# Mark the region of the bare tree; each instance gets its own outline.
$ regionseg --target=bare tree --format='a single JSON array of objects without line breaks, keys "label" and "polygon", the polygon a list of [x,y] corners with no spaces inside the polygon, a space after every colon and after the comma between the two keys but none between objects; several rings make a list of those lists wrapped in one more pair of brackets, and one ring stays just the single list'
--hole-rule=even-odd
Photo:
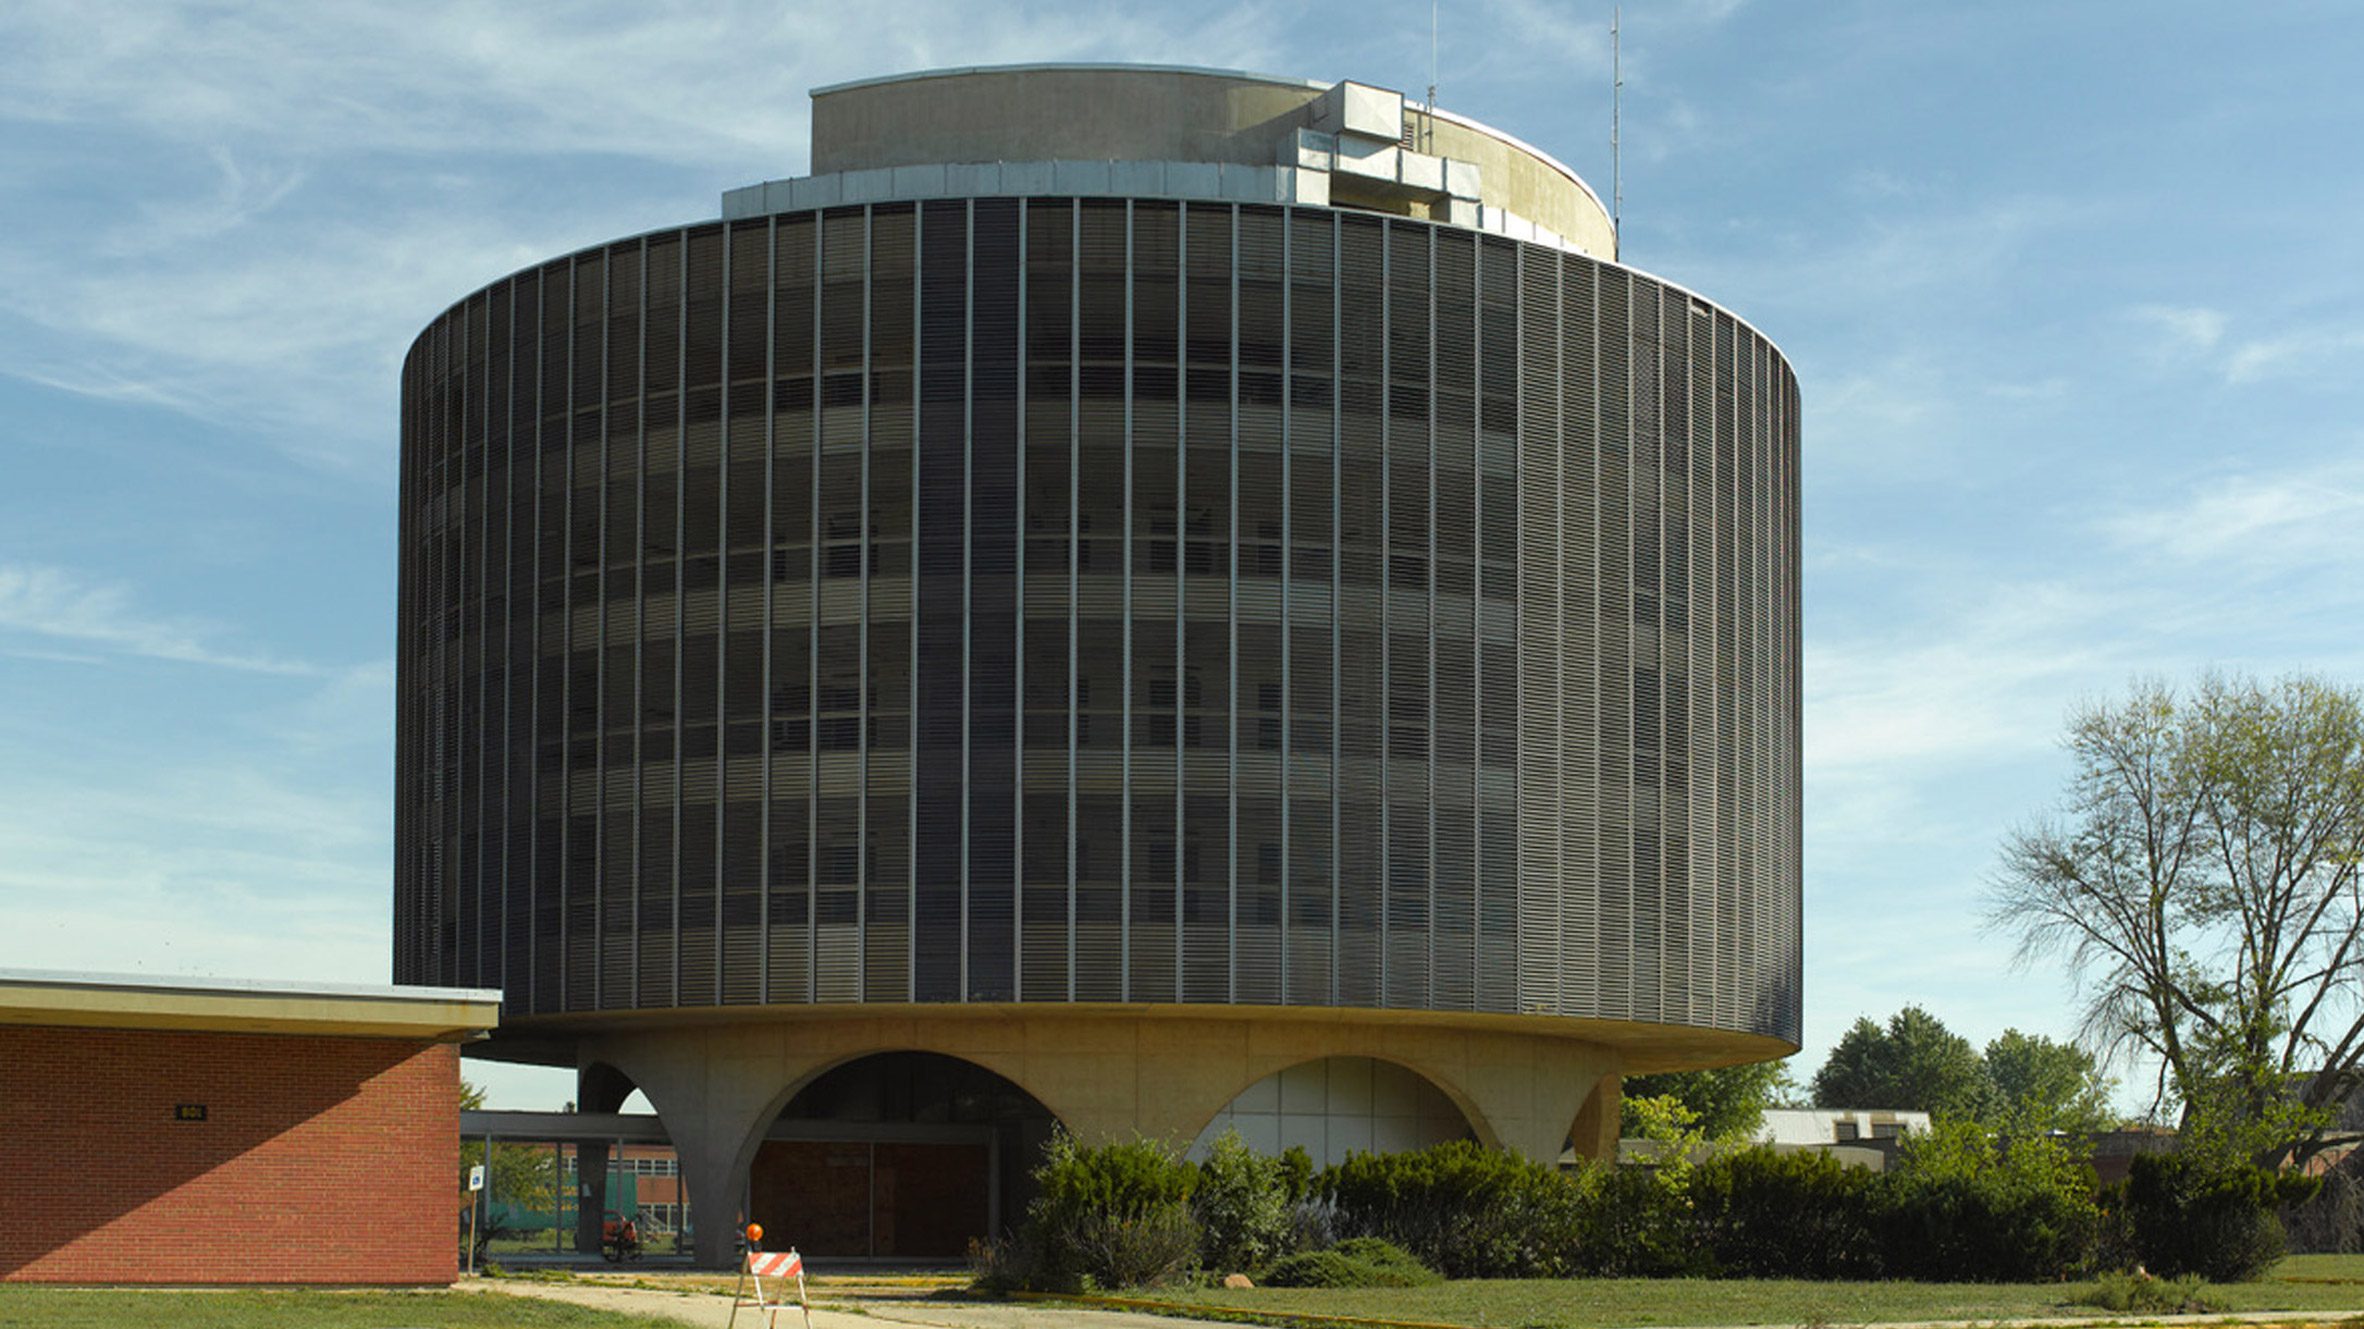
[{"label": "bare tree", "polygon": [[2064,741],[2075,767],[2061,812],[2011,834],[1989,894],[1990,925],[2017,937],[2021,961],[2061,957],[2081,986],[2088,1037],[2112,1051],[2148,1053],[2160,1066],[2155,1106],[2180,1100],[2191,1123],[2261,1156],[2302,1157],[2320,1147],[2322,1127],[2356,1087],[2364,1046],[2364,912],[2359,896],[2364,837],[2364,694],[2303,675],[2273,682],[2209,675],[2184,693],[2159,682],[2140,683],[2123,703],[2092,705],[2072,715]]}]

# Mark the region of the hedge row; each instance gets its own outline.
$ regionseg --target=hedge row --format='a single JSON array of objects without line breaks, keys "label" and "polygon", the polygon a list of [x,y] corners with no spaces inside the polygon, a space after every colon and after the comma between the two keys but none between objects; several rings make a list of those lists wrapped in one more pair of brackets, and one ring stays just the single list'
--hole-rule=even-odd
[{"label": "hedge row", "polygon": [[1281,1159],[1257,1156],[1228,1135],[1200,1166],[1146,1140],[1091,1149],[1055,1140],[1036,1176],[1040,1191],[1018,1233],[980,1253],[980,1278],[999,1285],[1120,1287],[1157,1283],[1194,1269],[1262,1274],[1288,1261],[1292,1279],[1350,1278],[1363,1259],[1304,1260],[1332,1245],[1368,1252],[1387,1242],[1446,1277],[1682,1276],[2045,1282],[2140,1263],[2156,1274],[2233,1281],[2257,1277],[2284,1249],[2275,1207],[2298,1197],[2309,1183],[2179,1154],[2136,1157],[2128,1183],[2097,1192],[2090,1169],[2057,1141],[2042,1137],[2000,1142],[1965,1124],[1908,1143],[1890,1172],[1846,1168],[1824,1153],[1749,1148],[1636,1169],[1588,1165],[1566,1172],[1465,1141],[1394,1155],[1359,1154],[1316,1174],[1301,1152]]}]

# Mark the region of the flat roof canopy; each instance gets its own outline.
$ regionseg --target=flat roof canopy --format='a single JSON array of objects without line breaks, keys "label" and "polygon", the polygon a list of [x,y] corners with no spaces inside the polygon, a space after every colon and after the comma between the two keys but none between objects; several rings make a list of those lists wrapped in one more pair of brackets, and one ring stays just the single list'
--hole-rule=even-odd
[{"label": "flat roof canopy", "polygon": [[0,969],[0,1025],[393,1038],[459,1043],[482,1037],[499,1024],[501,994],[499,990],[336,984]]}]

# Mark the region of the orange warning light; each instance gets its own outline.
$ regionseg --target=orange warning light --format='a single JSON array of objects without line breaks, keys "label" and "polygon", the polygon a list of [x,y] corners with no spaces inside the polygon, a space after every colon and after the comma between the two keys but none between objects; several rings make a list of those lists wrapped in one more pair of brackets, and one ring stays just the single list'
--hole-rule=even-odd
[{"label": "orange warning light", "polygon": [[760,1224],[750,1223],[745,1230],[748,1241],[752,1243],[761,1241],[763,1234],[763,1229]]}]

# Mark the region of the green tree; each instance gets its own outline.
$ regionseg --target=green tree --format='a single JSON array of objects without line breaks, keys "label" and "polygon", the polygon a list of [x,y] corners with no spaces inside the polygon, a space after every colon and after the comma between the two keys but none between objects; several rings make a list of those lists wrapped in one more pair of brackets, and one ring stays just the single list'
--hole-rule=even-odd
[{"label": "green tree", "polygon": [[2076,1045],[2008,1029],[1985,1048],[1984,1065],[1994,1092],[1993,1115],[1997,1125],[2014,1133],[2059,1131],[2080,1132],[2107,1130],[2118,1122],[2109,1100],[2116,1083],[2101,1073],[2092,1055]]},{"label": "green tree", "polygon": [[2312,1154],[2364,1069],[2364,724],[2364,693],[2303,675],[2270,682],[2211,674],[2182,691],[2157,681],[2138,684],[2123,702],[2091,705],[2071,714],[2065,739],[2072,775],[2060,811],[2009,836],[1990,893],[1991,924],[2018,939],[2022,961],[2060,958],[2082,984],[2088,1034],[2105,1045],[2146,1054],[2161,1066],[2154,1106],[2180,1100],[2195,1134],[2265,1162]]},{"label": "green tree", "polygon": [[1974,1118],[1990,1110],[1993,1094],[1983,1063],[1973,1046],[1923,1009],[1909,1005],[1892,1016],[1884,1029],[1866,1017],[1860,1018],[1835,1047],[1813,1081],[1815,1103],[1824,1107],[1929,1111],[1934,1115]]},{"label": "green tree", "polygon": [[1620,1134],[1631,1139],[1640,1135],[1635,1103],[1639,1099],[1669,1097],[1696,1116],[1698,1128],[1710,1139],[1721,1141],[1751,1138],[1760,1126],[1764,1110],[1788,1097],[1795,1087],[1789,1079],[1787,1061],[1766,1061],[1704,1070],[1637,1075],[1624,1078]]},{"label": "green tree", "polygon": [[[486,1184],[495,1205],[508,1211],[525,1210],[550,1213],[558,1190],[558,1168],[556,1155],[550,1150],[494,1141]],[[460,1154],[460,1183],[464,1188],[469,1169],[485,1160],[485,1141],[463,1137]],[[459,1102],[463,1111],[482,1109],[485,1095],[481,1087],[462,1081]]]}]

